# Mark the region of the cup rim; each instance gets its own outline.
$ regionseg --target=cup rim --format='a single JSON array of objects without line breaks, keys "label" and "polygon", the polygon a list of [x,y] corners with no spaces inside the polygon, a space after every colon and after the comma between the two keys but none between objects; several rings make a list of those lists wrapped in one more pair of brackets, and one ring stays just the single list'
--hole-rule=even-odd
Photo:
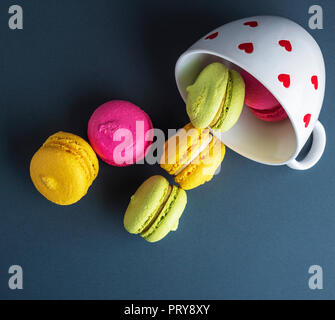
[{"label": "cup rim", "polygon": [[177,86],[178,90],[184,101],[185,101],[184,97],[183,97],[181,88],[178,79],[177,74],[177,70],[181,62],[180,62],[184,57],[188,55],[199,54],[208,54],[219,57],[233,64],[246,71],[260,82],[265,88],[271,92],[271,93],[277,100],[283,108],[287,114],[290,122],[293,128],[295,135],[295,142],[296,146],[295,151],[290,158],[283,162],[277,163],[269,163],[256,160],[257,162],[269,165],[284,165],[290,162],[298,156],[300,148],[300,143],[298,133],[298,129],[294,121],[292,121],[291,112],[287,110],[283,104],[281,99],[275,94],[269,90],[268,86],[258,77],[254,75],[254,73],[249,72],[248,69],[243,66],[243,64],[238,63],[233,59],[230,58],[223,54],[221,54],[212,50],[206,49],[189,49],[182,53],[179,57],[176,63],[175,68],[175,79]]}]

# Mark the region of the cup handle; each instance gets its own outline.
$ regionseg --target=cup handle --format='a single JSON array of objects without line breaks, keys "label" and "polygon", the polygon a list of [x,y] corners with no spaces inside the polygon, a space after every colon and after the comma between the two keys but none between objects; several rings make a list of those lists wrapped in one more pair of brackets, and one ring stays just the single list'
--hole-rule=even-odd
[{"label": "cup handle", "polygon": [[322,155],[324,151],[326,143],[326,135],[325,130],[322,124],[318,121],[317,121],[313,130],[313,140],[311,148],[309,152],[306,156],[302,161],[298,161],[294,159],[287,163],[287,166],[293,169],[300,170],[306,170],[312,167],[318,162]]}]

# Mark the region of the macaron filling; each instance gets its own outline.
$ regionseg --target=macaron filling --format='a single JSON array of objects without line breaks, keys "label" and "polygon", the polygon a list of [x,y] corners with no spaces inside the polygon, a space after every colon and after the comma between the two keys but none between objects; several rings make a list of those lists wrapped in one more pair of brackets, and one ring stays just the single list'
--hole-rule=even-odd
[{"label": "macaron filling", "polygon": [[[204,151],[209,145],[212,139],[212,135],[210,133],[196,151],[193,150],[193,154],[192,155],[184,164],[180,166],[176,172],[173,174],[176,176],[181,173],[184,169],[198,157],[200,153]],[[190,150],[186,151],[189,152],[189,151]]]},{"label": "macaron filling", "polygon": [[[143,238],[147,238],[155,232],[163,222],[164,218],[166,217],[170,210],[177,197],[179,190],[179,188],[175,186],[169,186],[169,193],[165,198],[165,202],[163,202],[152,219],[150,221],[148,225],[140,234]],[[174,230],[176,229],[174,226]]]},{"label": "macaron filling", "polygon": [[[221,163],[224,157],[225,153],[225,146],[215,137],[213,137],[208,146],[187,166],[177,175],[175,177],[175,182],[179,184],[184,190],[188,190],[200,185],[206,182],[211,180],[214,174],[218,167]],[[196,175],[199,178],[195,178]]]},{"label": "macaron filling", "polygon": [[[182,132],[183,137],[177,135],[168,140],[165,146],[165,157],[163,156],[165,163],[161,164],[164,169],[172,175],[174,175],[181,171],[185,163],[189,163],[193,159],[199,154],[198,150],[206,147],[205,143],[208,145],[210,137],[209,130],[206,128],[201,130],[195,128],[190,124],[184,127],[183,129],[186,130],[186,136]],[[191,134],[187,135],[189,130],[197,130],[196,136]],[[176,154],[176,156],[169,160],[169,152],[172,152]],[[175,141],[176,146],[171,146],[172,141]],[[174,140],[177,138],[178,136],[178,140]],[[185,144],[186,148],[183,148]]]},{"label": "macaron filling", "polygon": [[229,69],[229,77],[226,89],[225,90],[225,94],[220,107],[216,116],[212,122],[210,126],[214,129],[219,129],[222,125],[225,119],[230,107],[231,99],[232,101],[233,82],[231,74],[231,72]]},{"label": "macaron filling", "polygon": [[148,216],[147,220],[144,222],[143,226],[139,229],[137,233],[145,233],[151,226],[157,218],[164,207],[167,201],[168,200],[172,190],[172,186],[168,186],[167,190],[163,197],[160,205],[152,214]]}]

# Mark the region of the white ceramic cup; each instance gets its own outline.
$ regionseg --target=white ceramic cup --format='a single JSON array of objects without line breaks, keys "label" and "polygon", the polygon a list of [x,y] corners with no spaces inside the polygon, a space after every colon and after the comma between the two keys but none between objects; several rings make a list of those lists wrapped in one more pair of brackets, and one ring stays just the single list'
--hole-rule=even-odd
[{"label": "white ceramic cup", "polygon": [[[221,26],[202,38],[181,55],[176,64],[175,73],[177,85],[184,102],[187,97],[186,88],[195,81],[196,77],[205,66],[218,60],[232,69],[239,70],[244,69],[261,82],[275,97],[286,111],[288,119],[277,122],[266,122],[256,118],[245,105],[241,116],[235,126],[225,133],[214,133],[225,145],[243,156],[258,162],[271,165],[281,165],[285,164],[294,169],[303,170],[310,168],[321,158],[326,144],[326,137],[324,128],[318,120],[323,101],[325,88],[325,67],[323,57],[319,46],[309,33],[299,25],[292,21],[285,18],[273,16],[256,16],[235,21]],[[297,162],[296,158],[312,132],[313,138],[311,149],[303,160]]]}]

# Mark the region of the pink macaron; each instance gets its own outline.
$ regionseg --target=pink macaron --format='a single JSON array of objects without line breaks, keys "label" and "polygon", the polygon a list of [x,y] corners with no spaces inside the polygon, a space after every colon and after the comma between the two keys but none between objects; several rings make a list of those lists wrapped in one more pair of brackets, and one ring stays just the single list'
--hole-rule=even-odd
[{"label": "pink macaron", "polygon": [[255,78],[247,72],[242,70],[241,74],[245,82],[245,103],[256,116],[261,120],[273,122],[283,120],[287,118],[287,114],[278,101],[265,86],[264,86]]},{"label": "pink macaron", "polygon": [[127,101],[119,100],[113,100],[102,105],[95,110],[90,119],[88,125],[88,138],[93,148],[102,160],[111,165],[118,166],[127,166],[135,163],[143,159],[148,151],[152,143],[153,131],[153,125],[148,115],[139,107]]}]

